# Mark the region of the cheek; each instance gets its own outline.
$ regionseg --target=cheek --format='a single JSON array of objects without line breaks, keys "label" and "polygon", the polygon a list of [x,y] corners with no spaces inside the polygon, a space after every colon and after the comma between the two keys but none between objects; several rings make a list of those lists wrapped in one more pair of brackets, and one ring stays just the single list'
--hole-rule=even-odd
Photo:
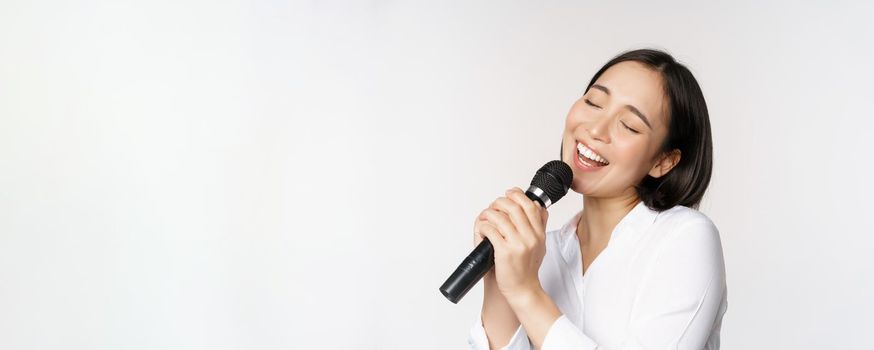
[{"label": "cheek", "polygon": [[626,142],[617,143],[615,148],[616,154],[614,157],[618,160],[617,164],[635,174],[642,172],[648,172],[650,167],[648,154],[649,150],[646,143],[639,140],[629,140]]},{"label": "cheek", "polygon": [[577,100],[571,108],[566,118],[565,129],[569,131],[572,130],[578,126],[586,119],[586,112],[585,108],[581,104],[581,100]]}]

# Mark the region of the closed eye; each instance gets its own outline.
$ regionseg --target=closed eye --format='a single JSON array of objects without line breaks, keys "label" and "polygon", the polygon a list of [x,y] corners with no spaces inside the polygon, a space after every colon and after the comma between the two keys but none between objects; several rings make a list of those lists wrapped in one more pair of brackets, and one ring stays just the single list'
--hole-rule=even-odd
[{"label": "closed eye", "polygon": [[621,122],[624,127],[632,132],[636,134],[639,134],[640,132],[630,127],[626,124],[623,122]]},{"label": "closed eye", "polygon": [[601,107],[592,103],[590,100],[586,99],[585,98],[585,103],[596,108],[601,109]]}]

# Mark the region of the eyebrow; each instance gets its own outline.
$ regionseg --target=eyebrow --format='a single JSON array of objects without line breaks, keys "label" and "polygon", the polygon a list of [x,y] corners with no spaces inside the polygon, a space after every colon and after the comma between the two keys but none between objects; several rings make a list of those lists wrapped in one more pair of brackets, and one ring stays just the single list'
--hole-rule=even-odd
[{"label": "eyebrow", "polygon": [[[638,109],[632,105],[625,105],[631,112],[637,116],[652,130],[652,127],[647,117]],[[610,90],[606,87],[598,84],[594,84],[590,87],[596,89],[603,91],[605,94],[610,95]]]}]

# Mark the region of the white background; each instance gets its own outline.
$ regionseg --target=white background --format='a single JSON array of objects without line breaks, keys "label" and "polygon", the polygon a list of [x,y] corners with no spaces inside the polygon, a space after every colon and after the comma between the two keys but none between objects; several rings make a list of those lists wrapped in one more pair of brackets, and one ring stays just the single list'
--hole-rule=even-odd
[{"label": "white background", "polygon": [[[431,3],[371,2],[67,1],[3,0],[0,4],[0,349],[461,349],[482,301],[480,285],[456,306],[445,300],[437,288],[471,249],[473,218],[508,187],[527,185],[536,168],[557,156],[566,113],[597,69],[620,51],[642,47],[664,48],[690,67],[705,91],[714,134],[715,168],[712,184],[701,208],[720,228],[727,266],[730,305],[721,332],[725,349],[873,349],[874,270],[870,164],[874,147],[874,46],[871,2],[661,2],[649,4],[576,2],[438,1]],[[549,228],[558,228],[581,207],[581,197],[573,192],[551,209]]]}]

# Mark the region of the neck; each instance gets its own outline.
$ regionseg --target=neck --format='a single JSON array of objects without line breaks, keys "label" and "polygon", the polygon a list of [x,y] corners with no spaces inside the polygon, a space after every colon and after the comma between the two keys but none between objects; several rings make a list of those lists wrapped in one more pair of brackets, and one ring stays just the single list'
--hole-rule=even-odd
[{"label": "neck", "polygon": [[605,246],[609,240],[613,230],[622,218],[630,212],[641,200],[635,194],[630,196],[610,198],[583,197],[584,207],[576,231],[579,241],[582,246],[587,246],[591,244],[598,246]]}]

